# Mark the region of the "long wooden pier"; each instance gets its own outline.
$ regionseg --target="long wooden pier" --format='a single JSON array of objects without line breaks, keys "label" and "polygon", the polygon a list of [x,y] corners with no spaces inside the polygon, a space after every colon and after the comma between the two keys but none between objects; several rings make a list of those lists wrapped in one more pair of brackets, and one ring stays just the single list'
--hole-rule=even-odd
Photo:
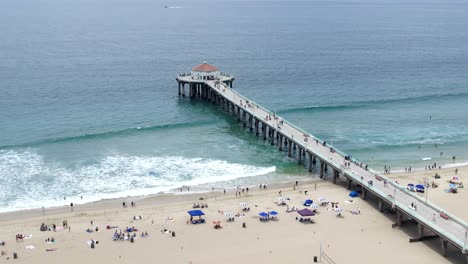
[{"label": "long wooden pier", "polygon": [[[217,77],[217,71],[204,71],[205,76],[200,79],[196,66],[190,74],[183,74],[176,77],[179,84],[179,95],[185,96],[184,84],[190,84],[188,95],[192,98],[198,98],[210,101],[218,105],[227,112],[231,113],[247,128],[258,136],[270,141],[272,145],[287,153],[288,157],[295,157],[300,164],[304,164],[310,172],[316,167],[320,176],[323,180],[330,179],[334,183],[345,181],[347,189],[360,188],[362,198],[366,200],[369,194],[377,197],[378,206],[381,211],[386,207],[395,213],[396,217],[394,227],[399,227],[407,220],[414,220],[418,225],[418,237],[410,239],[410,242],[421,241],[428,235],[439,236],[441,244],[441,254],[446,256],[448,244],[460,250],[468,262],[468,250],[467,246],[468,226],[465,222],[428,201],[426,201],[392,180],[371,169],[366,165],[334,148],[328,144],[261,106],[232,89],[233,77],[226,74]],[[441,213],[447,215],[448,219],[440,217]],[[416,204],[412,208],[410,204]]]}]

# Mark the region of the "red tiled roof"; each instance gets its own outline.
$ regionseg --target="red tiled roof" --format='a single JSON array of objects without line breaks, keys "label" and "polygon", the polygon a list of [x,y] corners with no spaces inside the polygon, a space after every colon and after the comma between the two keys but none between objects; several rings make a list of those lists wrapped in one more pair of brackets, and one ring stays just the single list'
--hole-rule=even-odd
[{"label": "red tiled roof", "polygon": [[199,65],[192,68],[192,71],[203,72],[208,72],[219,71],[219,69],[214,66],[211,65],[205,62],[205,63]]}]

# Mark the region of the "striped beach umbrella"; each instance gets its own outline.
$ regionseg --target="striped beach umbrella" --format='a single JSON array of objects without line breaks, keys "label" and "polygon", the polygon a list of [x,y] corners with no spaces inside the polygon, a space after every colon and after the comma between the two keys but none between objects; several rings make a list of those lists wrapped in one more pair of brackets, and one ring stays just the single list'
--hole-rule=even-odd
[{"label": "striped beach umbrella", "polygon": [[334,209],[337,214],[343,213],[341,212],[343,211],[342,208],[335,207],[337,208]]},{"label": "striped beach umbrella", "polygon": [[248,207],[248,203],[244,202],[242,202],[241,201],[240,206],[244,208]]}]

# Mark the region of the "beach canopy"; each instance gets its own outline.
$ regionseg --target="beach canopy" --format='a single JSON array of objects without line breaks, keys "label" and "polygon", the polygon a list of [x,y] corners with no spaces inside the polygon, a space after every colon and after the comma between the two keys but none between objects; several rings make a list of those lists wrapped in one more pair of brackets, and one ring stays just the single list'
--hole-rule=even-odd
[{"label": "beach canopy", "polygon": [[268,217],[268,213],[264,212],[260,212],[259,215],[261,217]]},{"label": "beach canopy", "polygon": [[355,191],[353,191],[349,193],[349,196],[353,198],[360,196],[359,195],[359,193]]},{"label": "beach canopy", "polygon": [[202,212],[204,211],[198,210],[190,210],[192,211],[188,211],[188,214],[191,216],[199,216],[206,215]]},{"label": "beach canopy", "polygon": [[278,215],[278,212],[276,211],[271,211],[270,210],[269,215],[274,216]]},{"label": "beach canopy", "polygon": [[298,210],[297,212],[298,214],[304,217],[307,216],[314,216],[315,214],[314,212],[306,208],[305,208],[301,210]]},{"label": "beach canopy", "polygon": [[420,189],[425,189],[425,187],[423,185],[419,184],[414,186],[417,188]]},{"label": "beach canopy", "polygon": [[313,202],[311,199],[308,199],[304,201],[303,205],[306,206],[310,206]]}]

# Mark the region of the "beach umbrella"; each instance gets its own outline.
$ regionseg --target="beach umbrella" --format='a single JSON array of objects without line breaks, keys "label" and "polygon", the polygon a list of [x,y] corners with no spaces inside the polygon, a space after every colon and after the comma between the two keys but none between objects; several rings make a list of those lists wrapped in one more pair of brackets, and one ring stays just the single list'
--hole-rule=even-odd
[{"label": "beach umbrella", "polygon": [[224,215],[229,218],[233,217],[233,213],[231,212],[225,212]]},{"label": "beach umbrella", "polygon": [[425,187],[423,185],[419,184],[414,186],[417,188],[420,189],[425,189]]},{"label": "beach umbrella", "polygon": [[268,217],[268,213],[264,212],[260,212],[259,215],[259,216],[264,218]]},{"label": "beach umbrella", "polygon": [[457,188],[456,184],[452,184],[454,183],[450,184],[449,183],[449,188],[452,189],[457,189]]},{"label": "beach umbrella", "polygon": [[406,186],[410,187],[414,187],[414,184],[410,183]]},{"label": "beach umbrella", "polygon": [[282,197],[278,197],[278,201],[283,202],[285,202],[287,199],[288,198]]},{"label": "beach umbrella", "polygon": [[270,216],[274,216],[278,215],[278,212],[277,211],[271,211],[268,213]]},{"label": "beach umbrella", "polygon": [[221,221],[220,220],[216,220],[212,222],[214,225],[220,225],[221,223]]},{"label": "beach umbrella", "polygon": [[454,176],[453,175],[452,180],[457,181],[460,179],[456,176]]},{"label": "beach umbrella", "polygon": [[327,200],[323,197],[318,197],[317,200],[322,203],[322,202],[326,202]]},{"label": "beach umbrella", "polygon": [[242,202],[241,201],[240,206],[245,208],[248,207],[248,203],[244,202]]},{"label": "beach umbrella", "polygon": [[333,209],[336,211],[334,212],[341,213],[343,211],[342,208],[335,207],[337,208]]},{"label": "beach umbrella", "polygon": [[314,203],[310,205],[310,208],[314,209],[318,209],[319,206],[316,204]]}]

